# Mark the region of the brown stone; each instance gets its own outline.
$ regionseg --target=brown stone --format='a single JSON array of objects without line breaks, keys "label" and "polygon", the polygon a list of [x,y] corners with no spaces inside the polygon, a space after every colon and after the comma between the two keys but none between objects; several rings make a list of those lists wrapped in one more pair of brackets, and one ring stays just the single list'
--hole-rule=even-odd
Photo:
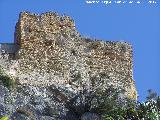
[{"label": "brown stone", "polygon": [[[127,95],[133,98],[137,98],[137,95],[132,72],[133,67],[132,58],[132,49],[131,45],[125,42],[102,41],[98,40],[92,40],[88,38],[81,37],[79,33],[76,31],[74,21],[68,16],[60,16],[56,13],[49,12],[39,15],[32,14],[27,12],[22,12],[16,25],[15,38],[16,38],[15,43],[21,46],[17,54],[17,60],[20,60],[20,66],[19,71],[22,73],[29,74],[29,72],[35,70],[41,73],[46,73],[55,74],[55,76],[51,75],[48,81],[46,80],[38,83],[43,86],[50,84],[54,84],[55,80],[61,79],[58,81],[65,84],[70,82],[72,74],[74,74],[78,71],[82,77],[80,78],[83,82],[90,81],[92,75],[98,77],[102,75],[103,72],[103,78],[106,83],[106,88],[108,84],[112,84],[116,87],[122,87],[127,91]],[[37,84],[37,81],[29,82],[29,80],[20,80],[21,83],[33,84]],[[104,73],[107,74],[105,78]]]}]

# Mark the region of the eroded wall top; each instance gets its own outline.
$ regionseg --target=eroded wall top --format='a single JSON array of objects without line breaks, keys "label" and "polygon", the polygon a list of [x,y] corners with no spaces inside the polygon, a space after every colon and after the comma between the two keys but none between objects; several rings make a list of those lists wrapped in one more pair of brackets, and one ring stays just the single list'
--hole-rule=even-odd
[{"label": "eroded wall top", "polygon": [[[131,98],[135,98],[137,96],[133,78],[132,67],[132,49],[131,45],[125,42],[100,41],[82,37],[76,30],[74,22],[69,16],[61,16],[56,13],[50,12],[39,15],[31,14],[27,12],[22,12],[17,23],[16,27],[15,38],[16,38],[15,43],[19,44],[20,48],[19,52],[17,54],[17,59],[21,60],[19,67],[20,69],[19,71],[24,74],[28,74],[29,78],[22,79],[18,82],[22,83],[41,85],[48,85],[52,84],[56,81],[60,84],[67,84],[72,85],[76,87],[79,81],[88,84],[88,87],[90,87],[93,80],[97,85],[99,81],[104,81],[103,87],[107,87],[107,85],[113,85],[116,87],[121,87],[126,89],[127,93]],[[47,77],[44,77],[44,73],[48,75]],[[30,79],[32,75],[32,78],[36,78],[36,80]],[[37,76],[38,77],[33,77],[33,75]]]}]

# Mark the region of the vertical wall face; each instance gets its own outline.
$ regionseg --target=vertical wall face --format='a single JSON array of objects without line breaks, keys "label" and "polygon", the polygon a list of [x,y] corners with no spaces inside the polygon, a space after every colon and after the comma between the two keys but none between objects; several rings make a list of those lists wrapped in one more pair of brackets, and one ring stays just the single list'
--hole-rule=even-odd
[{"label": "vertical wall face", "polygon": [[[60,16],[55,13],[46,13],[39,16],[38,15],[30,14],[25,12],[21,14],[19,20],[16,27],[16,43],[20,45],[20,49],[17,54],[17,58],[20,62],[20,72],[26,74],[33,74],[26,79],[21,79],[20,82],[21,83],[44,85],[48,85],[56,83],[54,82],[59,82],[59,84],[69,84],[75,87],[81,82],[91,87],[93,83],[98,85],[99,82],[104,83],[100,86],[105,88],[110,85],[112,85],[115,87],[125,88],[127,95],[132,98],[136,98],[137,96],[132,74],[132,49],[130,45],[126,43],[122,42],[112,42],[94,41],[86,38],[82,38],[76,30],[73,20],[66,16]],[[34,80],[28,78],[36,78]]]},{"label": "vertical wall face", "polygon": [[61,17],[56,14],[58,13],[53,13],[49,12],[41,15],[42,16],[36,16],[35,14],[31,14],[26,12],[24,12],[20,14],[20,17],[18,23],[17,21],[16,30],[16,41],[19,45],[20,43],[21,48],[26,48],[30,46],[31,44],[29,43],[33,43],[45,41],[53,41],[54,35],[63,31],[65,31],[68,29],[74,29],[74,24],[72,20],[67,16]]}]

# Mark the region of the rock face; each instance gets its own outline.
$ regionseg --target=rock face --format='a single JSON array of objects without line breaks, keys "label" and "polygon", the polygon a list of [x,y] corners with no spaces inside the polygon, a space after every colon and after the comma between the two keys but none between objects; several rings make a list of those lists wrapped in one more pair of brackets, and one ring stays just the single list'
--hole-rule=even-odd
[{"label": "rock face", "polygon": [[[56,97],[52,97],[55,95],[53,93],[48,90],[51,88],[45,87],[47,88],[41,87],[25,86],[21,85],[17,86],[17,91],[12,92],[10,91],[5,87],[0,85],[0,91],[1,89],[0,97],[1,104],[0,102],[0,118],[2,118],[2,116],[7,116],[11,119],[9,120],[63,120],[58,118],[60,116],[64,116],[66,111],[66,110],[64,107],[64,105],[56,100]],[[51,93],[52,95],[52,96],[50,95]]]},{"label": "rock face", "polygon": [[136,98],[137,95],[133,78],[132,67],[133,66],[132,59],[132,49],[131,45],[125,42],[100,41],[82,37],[76,30],[75,25],[73,21],[70,17],[66,16],[61,16],[56,13],[50,12],[39,15],[33,14],[26,12],[21,12],[20,16],[16,26],[15,37],[15,44],[19,45],[20,49],[16,54],[16,58],[18,62],[18,67],[16,67],[16,75],[19,76],[19,83],[24,84],[44,86],[48,86],[56,83],[71,86],[79,90],[82,88],[79,85],[80,83],[91,89],[92,84],[99,84],[99,81],[103,81],[103,84],[99,86],[106,88],[108,85],[112,85],[116,87],[125,88],[127,96],[131,98]]},{"label": "rock face", "polygon": [[[131,45],[125,42],[118,42],[94,40],[83,37],[77,32],[73,20],[67,16],[61,16],[56,13],[50,12],[39,15],[33,14],[26,12],[22,12],[16,25],[15,38],[15,42],[12,44],[0,44],[0,114],[0,118],[7,115],[12,120],[90,120],[100,120],[102,116],[93,109],[98,109],[99,105],[99,97],[94,97],[100,94],[98,92],[106,93],[107,88],[113,88],[123,89],[126,91],[122,95],[122,99],[123,101],[123,96],[135,99],[137,98],[137,94],[133,78],[132,69],[133,64],[132,61],[132,49]],[[11,90],[9,86],[13,84],[17,86],[12,88]],[[109,97],[108,94],[103,94],[103,97]],[[89,101],[86,106],[87,100]]]}]

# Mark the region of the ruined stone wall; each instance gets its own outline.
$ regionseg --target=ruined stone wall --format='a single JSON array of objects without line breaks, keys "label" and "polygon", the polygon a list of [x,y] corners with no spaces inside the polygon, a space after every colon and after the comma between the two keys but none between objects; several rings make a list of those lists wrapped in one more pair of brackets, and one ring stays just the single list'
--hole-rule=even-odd
[{"label": "ruined stone wall", "polygon": [[[75,25],[73,21],[70,17],[66,16],[61,16],[56,13],[49,12],[39,15],[31,14],[26,12],[20,13],[19,21],[17,22],[15,36],[15,43],[20,45],[20,49],[15,57],[19,60],[19,73],[24,74],[25,78],[18,79],[20,83],[23,84],[50,85],[55,83],[62,84],[67,84],[78,88],[79,90],[78,86],[80,83],[88,85],[87,87],[92,87],[93,83],[98,85],[99,84],[105,88],[110,85],[117,87],[125,88],[128,96],[132,98],[136,98],[137,96],[133,78],[132,67],[132,47],[128,43],[122,42],[113,42],[109,41],[105,42],[104,41],[92,40],[88,38],[83,38],[76,30]],[[26,73],[30,77],[26,78]]]}]

